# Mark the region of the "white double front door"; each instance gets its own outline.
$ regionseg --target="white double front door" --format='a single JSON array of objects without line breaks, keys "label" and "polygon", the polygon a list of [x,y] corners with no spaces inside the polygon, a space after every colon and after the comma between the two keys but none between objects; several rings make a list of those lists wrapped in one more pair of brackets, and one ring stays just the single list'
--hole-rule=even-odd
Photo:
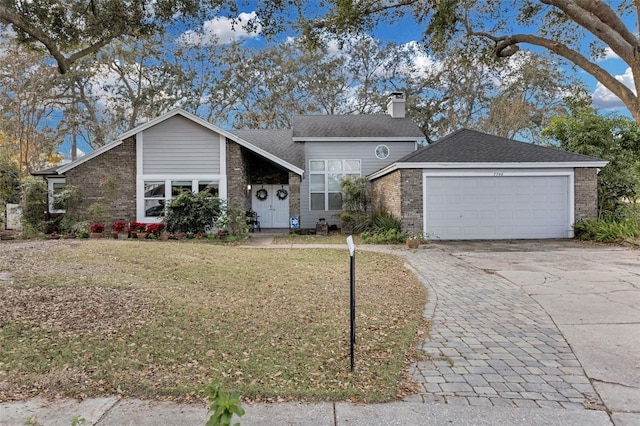
[{"label": "white double front door", "polygon": [[288,185],[252,185],[252,209],[258,214],[261,228],[289,228],[289,189]]}]

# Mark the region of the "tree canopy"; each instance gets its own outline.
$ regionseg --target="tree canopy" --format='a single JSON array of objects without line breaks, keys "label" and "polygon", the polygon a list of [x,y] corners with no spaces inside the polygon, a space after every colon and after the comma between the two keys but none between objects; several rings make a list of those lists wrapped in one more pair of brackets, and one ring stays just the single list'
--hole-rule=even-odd
[{"label": "tree canopy", "polygon": [[[594,0],[526,0],[518,2],[499,0],[441,0],[437,1],[407,0],[365,0],[356,2],[339,0],[328,0],[331,7],[326,15],[307,22],[306,27],[312,39],[320,31],[330,30],[336,32],[371,30],[381,21],[391,22],[410,15],[418,22],[424,24],[424,43],[436,52],[448,52],[463,45],[475,45],[480,54],[490,52],[498,58],[510,57],[525,45],[534,49],[543,49],[587,72],[619,98],[629,109],[636,122],[640,122],[640,101],[637,95],[640,91],[640,47],[634,26],[630,26],[627,22],[636,22],[640,13],[640,2],[628,0],[609,2]],[[615,54],[628,65],[634,77],[635,88],[629,88],[598,63],[609,52]]]},{"label": "tree canopy", "polygon": [[599,212],[621,214],[629,201],[635,201],[640,193],[640,129],[634,121],[626,117],[614,115],[599,115],[595,109],[588,107],[580,107],[573,111],[573,115],[553,119],[551,125],[542,131],[543,135],[553,144],[565,150],[608,160],[609,164],[602,169],[598,175]]},{"label": "tree canopy", "polygon": [[126,36],[142,36],[151,34],[161,29],[162,25],[182,17],[204,16],[207,11],[225,4],[232,9],[236,9],[235,3],[222,0],[44,0],[32,1],[0,0],[0,22],[10,25],[19,41],[36,49],[44,49],[55,59],[61,74],[69,72],[71,66],[81,58],[94,54],[113,41]]}]

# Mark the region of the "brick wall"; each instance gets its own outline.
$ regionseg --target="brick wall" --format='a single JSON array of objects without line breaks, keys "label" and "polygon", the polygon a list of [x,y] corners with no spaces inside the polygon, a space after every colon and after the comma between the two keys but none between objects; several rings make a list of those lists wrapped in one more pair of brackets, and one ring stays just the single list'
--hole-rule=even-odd
[{"label": "brick wall", "polygon": [[403,169],[401,179],[402,230],[409,231],[422,232],[423,228],[423,196],[422,169]]},{"label": "brick wall", "polygon": [[397,170],[373,181],[372,182],[372,206],[375,211],[385,211],[398,218],[402,218],[401,193],[401,170]]},{"label": "brick wall", "polygon": [[301,212],[300,197],[300,193],[301,177],[297,174],[290,171],[288,176],[289,192],[289,208],[290,216],[296,215],[300,216]]},{"label": "brick wall", "polygon": [[[136,220],[136,149],[135,138],[131,137],[118,146],[84,163],[65,173],[67,185],[72,185],[81,188],[82,202],[75,211],[66,212],[79,220],[96,220],[88,216],[87,209],[96,202],[101,202],[105,205],[107,218],[105,224],[108,228],[112,222],[121,220],[126,221]],[[118,184],[112,198],[102,183],[108,178],[113,179]]]},{"label": "brick wall", "polygon": [[574,171],[575,223],[588,218],[596,218],[598,214],[597,193],[597,168],[575,168]]},{"label": "brick wall", "polygon": [[375,209],[386,211],[401,219],[402,229],[406,231],[414,231],[421,232],[423,225],[423,206],[422,169],[402,169],[395,171],[373,181],[372,186],[373,205]]},{"label": "brick wall", "polygon": [[242,147],[235,142],[227,140],[226,145],[227,179],[227,197],[229,202],[237,205],[246,210],[251,209],[251,200],[247,193],[247,186],[249,182],[247,162],[242,152]]}]

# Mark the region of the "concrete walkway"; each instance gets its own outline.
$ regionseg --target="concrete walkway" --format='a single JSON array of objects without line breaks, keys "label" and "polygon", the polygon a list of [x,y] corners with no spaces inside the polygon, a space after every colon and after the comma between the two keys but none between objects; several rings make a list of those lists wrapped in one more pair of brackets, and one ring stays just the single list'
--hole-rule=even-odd
[{"label": "concrete walkway", "polygon": [[[550,243],[524,245],[519,248],[482,245],[439,244],[412,250],[399,247],[365,246],[358,248],[386,252],[406,257],[408,265],[429,289],[429,302],[424,315],[432,321],[431,337],[422,347],[431,360],[415,362],[410,372],[421,387],[420,393],[400,402],[385,404],[320,403],[316,404],[287,403],[244,405],[247,414],[240,419],[242,425],[298,424],[305,425],[413,425],[432,424],[525,425],[612,425],[640,424],[638,341],[640,320],[631,305],[622,315],[631,333],[624,338],[601,323],[587,325],[603,327],[602,333],[613,335],[612,340],[598,341],[598,333],[578,332],[565,325],[576,321],[572,316],[585,308],[606,310],[612,321],[617,321],[621,308],[591,301],[589,288],[618,285],[629,291],[623,298],[632,297],[640,282],[639,252],[624,250],[590,249],[568,243],[557,247]],[[23,425],[31,415],[43,425],[69,425],[76,415],[98,425],[205,424],[207,417],[206,408],[199,406],[102,398],[77,402],[69,400],[53,402],[38,400],[0,404],[0,425]],[[572,274],[567,265],[586,266],[575,258],[599,260],[589,262],[601,271],[610,263],[617,265],[611,272],[617,280],[592,273]],[[249,246],[257,248],[284,248],[288,245],[271,245],[271,235],[253,237]],[[619,376],[619,386],[612,390],[594,375],[603,371]],[[608,345],[618,339],[614,349]],[[547,301],[545,292],[552,292]]]}]

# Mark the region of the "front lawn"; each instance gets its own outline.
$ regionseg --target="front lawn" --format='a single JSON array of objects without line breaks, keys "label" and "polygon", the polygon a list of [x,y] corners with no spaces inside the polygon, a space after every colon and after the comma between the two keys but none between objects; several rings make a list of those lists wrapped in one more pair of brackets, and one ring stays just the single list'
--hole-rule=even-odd
[{"label": "front lawn", "polygon": [[394,399],[410,385],[402,375],[416,332],[422,325],[421,315],[426,299],[425,289],[403,265],[402,259],[378,253],[357,252],[357,320],[356,373],[349,373],[349,250],[321,249],[254,249],[185,242],[143,242],[110,240],[62,241],[0,244],[0,400],[20,399],[36,395],[81,397],[107,395],[192,401],[203,399],[206,385],[219,378],[225,389],[237,392],[249,399],[345,400],[382,401]]}]

